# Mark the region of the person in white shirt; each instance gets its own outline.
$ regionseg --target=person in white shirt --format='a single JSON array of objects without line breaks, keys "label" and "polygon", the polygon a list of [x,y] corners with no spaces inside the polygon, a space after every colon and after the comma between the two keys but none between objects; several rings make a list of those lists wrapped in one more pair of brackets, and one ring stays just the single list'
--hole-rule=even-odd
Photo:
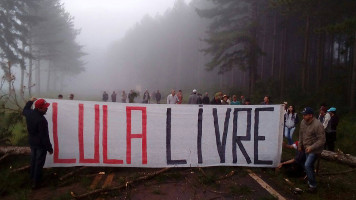
[{"label": "person in white shirt", "polygon": [[179,101],[178,97],[175,95],[175,91],[173,88],[171,91],[171,95],[170,93],[167,97],[167,104],[177,104]]}]

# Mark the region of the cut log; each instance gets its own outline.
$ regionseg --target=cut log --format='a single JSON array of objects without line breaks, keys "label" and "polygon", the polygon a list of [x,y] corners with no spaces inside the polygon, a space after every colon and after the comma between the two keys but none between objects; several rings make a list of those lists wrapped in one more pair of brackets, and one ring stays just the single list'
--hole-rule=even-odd
[{"label": "cut log", "polygon": [[0,154],[18,155],[29,155],[31,154],[31,150],[30,147],[26,147],[10,146],[0,146]]},{"label": "cut log", "polygon": [[73,192],[71,192],[71,196],[76,199],[80,199],[87,198],[90,196],[97,194],[104,193],[102,192],[116,191],[114,190],[118,191],[121,190],[141,181],[150,179],[167,171],[172,168],[165,168],[158,171],[152,173],[127,182],[117,187],[107,188],[103,188],[97,189],[87,193],[81,195],[77,195]]},{"label": "cut log", "polygon": [[342,152],[341,151],[335,152],[324,150],[323,151],[321,154],[321,157],[326,160],[333,161],[343,164],[353,167],[356,167],[356,157],[349,154],[345,154]]},{"label": "cut log", "polygon": [[9,173],[15,173],[27,170],[30,168],[30,165],[27,165],[13,170]]}]

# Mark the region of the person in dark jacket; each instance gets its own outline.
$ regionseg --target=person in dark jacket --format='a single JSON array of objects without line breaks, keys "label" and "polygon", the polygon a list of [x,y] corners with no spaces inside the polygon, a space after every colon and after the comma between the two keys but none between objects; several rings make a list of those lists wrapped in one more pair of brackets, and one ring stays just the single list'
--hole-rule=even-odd
[{"label": "person in dark jacket", "polygon": [[325,149],[330,151],[334,151],[336,138],[336,131],[339,121],[339,119],[337,115],[336,114],[336,108],[334,107],[332,107],[326,111],[330,112],[329,113],[331,117],[329,121],[325,130],[326,143],[325,144]]},{"label": "person in dark jacket", "polygon": [[157,105],[158,104],[160,104],[161,96],[161,94],[159,90],[157,90],[155,98],[156,98]]},{"label": "person in dark jacket", "polygon": [[216,93],[214,97],[210,103],[210,104],[215,105],[221,105],[221,103],[220,94],[218,93]]},{"label": "person in dark jacket", "polygon": [[202,103],[205,104],[209,104],[210,100],[208,93],[209,92],[206,92],[203,98]]},{"label": "person in dark jacket", "polygon": [[107,93],[106,92],[105,90],[102,97],[102,100],[105,102],[107,102],[109,97]]},{"label": "person in dark jacket", "polygon": [[[36,98],[32,98],[31,100],[27,102],[23,110],[23,114],[26,118],[27,127],[29,135],[29,140],[31,151],[31,168],[30,175],[32,182],[32,188],[37,189],[40,183],[42,174],[42,170],[46,159],[46,154],[48,151],[52,155],[53,151],[52,145],[49,138],[48,123],[44,115],[45,115],[50,104],[43,99],[38,99],[36,102]],[[35,109],[30,109],[33,104],[35,100]]]}]

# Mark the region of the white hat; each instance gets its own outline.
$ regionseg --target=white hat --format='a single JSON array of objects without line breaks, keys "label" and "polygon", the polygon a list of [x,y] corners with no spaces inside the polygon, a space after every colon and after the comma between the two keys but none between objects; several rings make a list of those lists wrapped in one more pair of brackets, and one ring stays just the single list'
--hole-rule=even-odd
[{"label": "white hat", "polygon": [[193,93],[196,93],[198,91],[195,89],[193,89]]}]

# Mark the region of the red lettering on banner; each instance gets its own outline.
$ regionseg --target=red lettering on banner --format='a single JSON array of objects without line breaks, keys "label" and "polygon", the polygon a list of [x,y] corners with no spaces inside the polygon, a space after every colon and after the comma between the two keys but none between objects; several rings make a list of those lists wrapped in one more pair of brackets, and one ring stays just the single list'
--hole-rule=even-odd
[{"label": "red lettering on banner", "polygon": [[59,159],[59,153],[58,136],[58,118],[57,120],[58,112],[58,103],[54,102],[53,104],[52,102],[52,107],[53,111],[52,114],[53,132],[54,151],[54,155],[53,160],[54,163],[75,163],[76,161],[76,159]]},{"label": "red lettering on banner", "polygon": [[[128,107],[130,106],[126,107],[127,125],[127,145],[126,158],[127,164],[131,164],[131,139],[136,138],[142,138],[142,164],[147,164],[147,135],[146,137],[147,129],[147,114],[146,107]],[[132,110],[135,110],[142,111],[142,133],[140,134],[132,134],[131,131],[131,114]]]},{"label": "red lettering on banner", "polygon": [[123,164],[123,160],[113,159],[108,159],[107,150],[107,139],[108,121],[108,110],[107,105],[103,105],[103,162],[107,164]]},{"label": "red lettering on banner", "polygon": [[100,116],[99,105],[95,105],[95,124],[94,143],[94,158],[92,159],[88,159],[84,158],[84,111],[84,106],[83,104],[79,104],[79,124],[78,129],[79,147],[79,151],[80,157],[79,162],[82,163],[99,163],[99,133],[100,129],[99,118]]}]

